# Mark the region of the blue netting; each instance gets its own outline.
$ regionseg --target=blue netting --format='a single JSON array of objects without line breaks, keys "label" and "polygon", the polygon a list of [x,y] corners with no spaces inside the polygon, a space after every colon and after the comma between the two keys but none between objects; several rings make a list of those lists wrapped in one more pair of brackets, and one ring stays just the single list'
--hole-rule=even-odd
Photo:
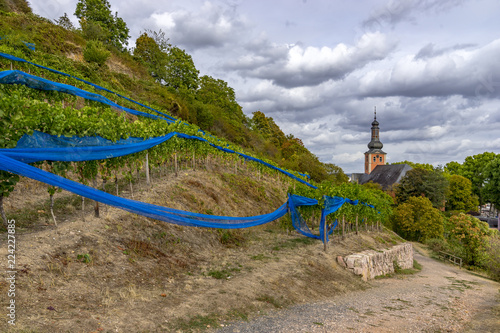
[{"label": "blue netting", "polygon": [[20,149],[25,148],[52,148],[75,147],[105,146],[122,145],[142,142],[146,139],[140,138],[130,137],[127,139],[121,139],[115,142],[98,136],[92,136],[80,137],[75,135],[70,137],[51,135],[34,130],[32,135],[24,134],[17,143],[16,148]]},{"label": "blue netting", "polygon": [[[173,121],[177,120],[173,117],[141,103],[122,95],[108,89],[95,84],[88,81],[72,75],[44,66],[40,65],[18,57],[0,52],[0,57],[19,62],[27,63],[32,65],[49,71],[66,77],[70,77],[84,83],[89,85],[99,90],[105,91],[113,94],[119,97],[151,110]],[[297,173],[301,176],[310,179],[310,175],[301,173]],[[204,135],[206,134],[202,129],[198,130]],[[187,123],[182,122],[183,124],[188,125]],[[214,137],[209,134],[209,136]]]},{"label": "blue netting", "polygon": [[41,132],[36,131],[31,135],[25,134],[18,142],[16,148],[4,149],[0,149],[0,152],[5,156],[27,163],[32,163],[45,160],[52,161],[71,161],[76,162],[80,161],[106,159],[115,157],[124,156],[151,148],[168,140],[175,136],[185,139],[205,142],[215,148],[227,153],[236,154],[245,159],[259,163],[282,173],[289,177],[313,188],[317,188],[316,187],[291,173],[266,162],[248,155],[210,143],[204,138],[176,132],[172,132],[163,136],[149,139],[131,138],[120,140],[116,143],[98,136],[94,137],[67,137],[51,135]]},{"label": "blue netting", "polygon": [[289,210],[292,220],[292,225],[297,231],[303,235],[308,237],[318,239],[322,239],[317,235],[313,234],[307,225],[307,224],[297,209],[297,207],[304,206],[311,206],[318,205],[318,200],[306,197],[294,195],[289,194],[288,198],[288,202]]},{"label": "blue netting", "polygon": [[73,86],[55,82],[42,78],[17,70],[0,71],[0,84],[21,84],[34,89],[50,91],[56,91],[84,98],[90,100],[100,102],[102,103],[137,116],[142,116],[154,119],[162,119],[170,123],[174,122],[173,120],[160,116],[158,116],[121,106],[105,97],[101,95],[95,94]]},{"label": "blue netting", "polygon": [[[44,66],[40,65],[18,57],[0,52],[0,57],[2,57],[14,61],[20,62],[27,63],[32,65],[49,71],[63,76],[70,77],[93,87],[99,90],[108,92],[141,106],[153,111],[173,121],[177,120],[173,117],[141,103],[133,100],[108,89],[92,83],[88,81],[66,73]],[[33,51],[34,49],[34,43],[33,45]],[[29,45],[26,46],[30,47]]]},{"label": "blue netting", "polygon": [[[173,132],[164,136],[150,139],[132,138],[115,142],[98,137],[57,137],[35,131],[32,136],[24,135],[15,149],[0,149],[0,169],[44,182],[50,185],[59,187],[88,198],[138,214],[179,225],[234,229],[255,226],[273,221],[283,216],[289,209],[294,226],[302,235],[323,240],[323,228],[326,221],[326,216],[336,211],[346,202],[356,205],[357,201],[336,197],[325,197],[325,207],[322,211],[320,236],[313,234],[295,207],[318,205],[318,200],[289,194],[289,201],[272,213],[250,217],[238,217],[216,216],[186,212],[118,197],[106,193],[30,166],[24,163],[46,160],[55,161],[82,161],[118,157],[145,150],[168,140],[175,135],[182,138],[203,141],[224,152],[236,154],[246,159],[261,163],[311,187],[316,187],[286,171],[261,160],[209,142],[205,138]],[[135,115],[174,122],[175,118],[102,87],[71,75],[6,54],[0,53],[0,56],[11,60],[25,62],[58,74],[74,78],[101,90],[109,92],[156,112],[166,117],[160,117],[121,106],[102,96],[72,86],[54,82],[19,71],[8,71],[0,72],[0,83],[13,84],[22,84],[35,89],[59,91],[103,103]],[[336,221],[326,229],[330,235],[337,225]],[[302,176],[310,178],[309,175],[298,173]],[[374,207],[365,203],[360,203],[373,208]]]},{"label": "blue netting", "polygon": [[0,170],[6,171],[40,181],[50,185],[58,187],[90,199],[122,209],[126,211],[159,220],[179,225],[231,229],[247,228],[271,222],[283,216],[287,213],[287,202],[272,213],[249,217],[234,217],[207,215],[187,212],[119,197],[106,193],[53,174],[12,159],[0,153]]}]

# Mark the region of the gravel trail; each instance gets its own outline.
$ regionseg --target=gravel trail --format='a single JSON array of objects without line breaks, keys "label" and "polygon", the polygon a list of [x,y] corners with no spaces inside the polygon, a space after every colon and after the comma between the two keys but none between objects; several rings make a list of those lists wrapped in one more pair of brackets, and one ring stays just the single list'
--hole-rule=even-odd
[{"label": "gravel trail", "polygon": [[296,332],[458,332],[500,332],[500,284],[471,274],[463,269],[436,261],[415,252],[415,258],[423,267],[420,273],[413,275],[375,280],[371,282],[372,288],[343,295],[334,296],[328,301],[295,306],[259,317],[249,322],[240,322],[218,329],[218,333],[273,332],[291,333]]}]

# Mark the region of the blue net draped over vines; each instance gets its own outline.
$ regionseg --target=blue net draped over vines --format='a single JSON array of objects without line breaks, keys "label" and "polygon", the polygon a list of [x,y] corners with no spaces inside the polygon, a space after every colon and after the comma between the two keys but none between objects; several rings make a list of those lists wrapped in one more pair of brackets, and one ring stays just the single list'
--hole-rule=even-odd
[{"label": "blue net draped over vines", "polygon": [[134,153],[146,150],[169,140],[175,136],[183,139],[200,141],[205,142],[211,146],[227,153],[236,154],[245,159],[259,163],[282,173],[289,177],[306,185],[315,188],[316,187],[291,173],[266,162],[248,155],[210,143],[205,138],[176,132],[172,132],[162,136],[148,139],[134,138],[122,139],[116,142],[111,141],[98,136],[90,137],[80,137],[76,136],[68,137],[51,135],[37,131],[34,131],[32,135],[25,134],[17,143],[16,148],[4,149],[0,149],[0,152],[6,156],[27,163],[32,163],[46,160],[51,161],[60,161],[73,162],[104,159],[128,155]]},{"label": "blue net draped over vines", "polygon": [[[84,197],[134,213],[159,220],[180,225],[231,229],[246,228],[271,222],[290,212],[294,227],[305,236],[324,239],[322,232],[328,215],[338,210],[344,203],[357,204],[357,201],[336,197],[325,197],[321,220],[320,236],[313,234],[296,207],[319,205],[318,200],[290,194],[287,201],[272,213],[248,217],[215,216],[188,212],[118,197],[42,170],[27,164],[42,161],[80,161],[97,160],[123,156],[146,150],[165,142],[175,136],[185,139],[202,141],[224,152],[238,155],[244,159],[256,162],[278,171],[313,188],[316,187],[291,173],[257,158],[212,143],[202,137],[173,132],[159,137],[145,139],[132,137],[114,142],[97,136],[91,137],[72,137],[56,136],[34,131],[32,135],[24,135],[18,142],[16,148],[0,149],[0,169],[46,183],[66,190]],[[70,77],[90,85],[99,90],[108,92],[151,110],[160,115],[159,116],[121,106],[105,97],[73,86],[52,81],[16,70],[0,72],[0,84],[21,84],[34,89],[53,91],[69,94],[105,104],[117,109],[139,116],[162,120],[172,123],[177,119],[112,91],[79,78],[8,54],[0,53],[0,57],[15,61],[27,63],[63,76]],[[332,234],[337,221],[328,227],[328,234]],[[307,175],[298,173],[301,177],[311,178]]]},{"label": "blue net draped over vines", "polygon": [[2,57],[9,60],[14,61],[25,63],[35,66],[66,77],[70,77],[93,87],[99,90],[108,92],[113,94],[119,97],[141,106],[157,113],[173,121],[177,120],[173,117],[141,103],[122,95],[103,87],[88,81],[72,75],[41,65],[32,62],[12,55],[0,52],[0,57]]},{"label": "blue net draped over vines", "polygon": [[136,110],[125,107],[118,104],[101,95],[86,91],[82,89],[73,86],[52,81],[39,77],[17,70],[0,71],[0,84],[21,84],[34,89],[50,91],[56,91],[84,98],[88,100],[96,101],[137,116],[142,116],[154,119],[162,119],[170,123],[176,122],[174,120],[161,116],[159,116]]},{"label": "blue net draped over vines", "polygon": [[110,194],[56,175],[7,157],[0,153],[0,169],[23,176],[40,181],[49,185],[58,187],[93,200],[119,208],[129,212],[134,213],[173,224],[197,227],[206,227],[230,229],[246,228],[271,222],[283,216],[287,213],[287,203],[285,203],[276,210],[268,214],[260,215],[249,217],[238,217],[218,216],[194,213],[174,209],[119,197]]},{"label": "blue net draped over vines", "polygon": [[306,197],[294,195],[289,194],[288,199],[289,211],[291,216],[292,222],[293,227],[300,233],[305,236],[312,238],[320,239],[319,236],[312,233],[303,217],[297,209],[298,207],[303,206],[311,206],[318,205],[318,200]]}]

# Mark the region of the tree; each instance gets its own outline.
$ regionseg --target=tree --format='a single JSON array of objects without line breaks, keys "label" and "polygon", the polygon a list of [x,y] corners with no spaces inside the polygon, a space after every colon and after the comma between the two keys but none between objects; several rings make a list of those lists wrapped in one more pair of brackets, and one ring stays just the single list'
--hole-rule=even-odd
[{"label": "tree", "polygon": [[396,189],[396,198],[398,203],[404,203],[411,197],[418,197],[422,196],[427,197],[435,208],[442,208],[444,205],[448,188],[448,182],[441,171],[437,170],[438,169],[431,171],[426,169],[416,168],[407,172]]},{"label": "tree", "polygon": [[461,169],[461,175],[469,179],[472,183],[472,187],[473,193],[479,197],[479,204],[482,205],[486,202],[483,193],[483,187],[485,183],[485,179],[484,170],[487,164],[494,159],[497,155],[491,152],[484,152],[484,153],[466,157]]},{"label": "tree", "polygon": [[500,207],[500,155],[497,155],[495,159],[491,160],[483,169],[484,187],[482,192],[487,200],[494,204],[496,208]]},{"label": "tree", "polygon": [[136,41],[136,46],[133,51],[135,56],[141,59],[148,67],[152,76],[158,81],[161,82],[166,80],[166,69],[168,52],[171,46],[168,42],[168,40],[165,35],[161,30],[158,32],[147,30],[139,36]]},{"label": "tree", "polygon": [[232,119],[240,122],[244,116],[238,103],[237,103],[234,89],[229,86],[228,83],[223,80],[214,78],[206,75],[200,78],[199,83],[199,88],[196,93],[196,99],[206,104],[214,105],[218,107]]},{"label": "tree", "polygon": [[109,2],[106,0],[79,0],[74,14],[80,21],[81,29],[88,38],[97,39],[115,46],[122,50],[128,43],[129,30],[122,18],[118,17],[116,11],[114,17],[111,11]]},{"label": "tree", "polygon": [[[253,129],[259,131],[265,139],[269,140],[272,144],[278,148],[282,149],[284,151],[288,148],[295,143],[299,144],[303,146],[302,143],[295,142],[293,136],[287,137],[279,127],[274,121],[272,117],[267,117],[262,111],[257,111],[253,113],[252,121]],[[293,155],[293,152],[290,154],[288,155]],[[286,153],[282,155],[285,157]]]},{"label": "tree", "polygon": [[462,165],[459,163],[455,161],[454,161],[447,163],[444,168],[444,171],[449,174],[452,175],[462,175]]},{"label": "tree", "polygon": [[66,13],[62,16],[57,20],[55,20],[56,24],[68,30],[73,31],[75,28],[73,24]]},{"label": "tree", "polygon": [[446,206],[446,210],[457,210],[466,212],[469,211],[476,211],[479,204],[478,198],[472,192],[472,184],[470,180],[462,176],[458,175],[452,175],[449,180],[449,189],[447,197]]},{"label": "tree", "polygon": [[485,260],[485,250],[488,242],[488,238],[487,236],[491,234],[488,224],[468,215],[461,213],[461,214],[450,217],[447,228],[449,233],[449,241],[454,245],[458,252],[458,255],[464,259],[466,264],[473,265],[479,265]]},{"label": "tree", "polygon": [[412,167],[413,169],[418,168],[427,170],[431,171],[435,169],[435,168],[433,165],[429,164],[425,164],[413,162],[405,160],[406,161],[398,162],[394,162],[390,164],[394,165],[401,164],[406,164]]},{"label": "tree", "polygon": [[199,86],[199,72],[195,66],[191,56],[183,50],[174,46],[169,51],[166,60],[165,85],[173,88],[177,91],[188,95],[195,92]]},{"label": "tree", "polygon": [[429,199],[425,197],[410,197],[406,202],[399,205],[397,207],[394,211],[394,219],[393,224],[395,231],[408,240],[420,241],[421,242],[430,238],[442,238],[444,230],[444,219],[440,212],[434,207]]},{"label": "tree", "polygon": [[329,177],[334,183],[338,185],[339,184],[348,182],[349,178],[348,177],[339,166],[336,165],[331,163],[325,163],[324,166],[326,171],[329,176]]}]

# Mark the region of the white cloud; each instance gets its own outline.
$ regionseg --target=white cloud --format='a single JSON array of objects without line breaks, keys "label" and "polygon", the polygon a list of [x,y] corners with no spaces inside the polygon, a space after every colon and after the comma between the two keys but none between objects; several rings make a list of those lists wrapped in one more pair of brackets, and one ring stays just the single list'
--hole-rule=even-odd
[{"label": "white cloud", "polygon": [[347,163],[358,162],[362,163],[364,160],[364,153],[359,151],[352,153],[345,153],[333,155],[332,158],[333,163],[338,164]]},{"label": "white cloud", "polygon": [[168,12],[165,12],[161,13],[153,13],[151,17],[159,28],[163,29],[172,29],[176,26],[174,14]]}]

